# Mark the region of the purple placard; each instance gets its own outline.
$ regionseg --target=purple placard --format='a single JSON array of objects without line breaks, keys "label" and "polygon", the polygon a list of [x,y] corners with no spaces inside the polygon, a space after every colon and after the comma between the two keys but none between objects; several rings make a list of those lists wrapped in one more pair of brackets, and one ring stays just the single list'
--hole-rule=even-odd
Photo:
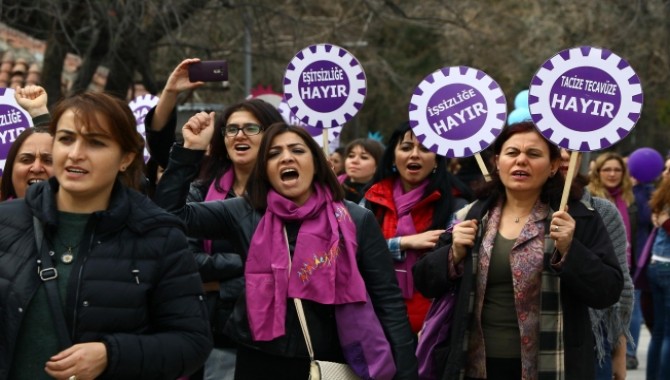
[{"label": "purple placard", "polygon": [[130,102],[129,101],[129,106],[133,113],[135,117],[136,121],[136,126],[138,131],[142,136],[145,140],[144,159],[146,163],[150,157],[147,147],[146,140],[146,132],[144,122],[146,116],[149,111],[157,104],[159,99],[156,95],[146,94],[146,95],[142,95],[135,98]]},{"label": "purple placard", "polygon": [[435,132],[443,138],[451,140],[463,140],[471,137],[481,130],[484,125],[488,111],[486,100],[481,92],[471,86],[466,84],[456,83],[441,88],[430,98],[426,112],[426,117]]},{"label": "purple placard", "polygon": [[282,117],[287,124],[300,126],[307,130],[310,135],[314,138],[321,148],[323,148],[323,135],[324,131],[328,133],[329,151],[333,151],[339,144],[339,137],[343,127],[341,126],[325,129],[309,126],[304,123],[292,113],[291,114],[290,108],[285,99],[282,99],[277,108]]},{"label": "purple placard", "polygon": [[643,97],[639,79],[628,63],[620,57],[608,50],[585,46],[562,51],[544,63],[532,80],[529,90],[529,107],[532,119],[542,134],[554,143],[566,149],[585,152],[607,148],[626,136],[632,129],[640,116]]},{"label": "purple placard", "polygon": [[284,79],[284,97],[291,113],[295,115],[303,124],[318,128],[329,128],[338,127],[346,123],[361,109],[367,92],[366,87],[366,77],[360,64],[353,55],[340,47],[328,44],[310,45],[296,54],[287,67]]},{"label": "purple placard", "polygon": [[433,152],[448,157],[464,157],[471,156],[488,147],[500,133],[506,119],[506,102],[504,94],[497,83],[482,71],[468,67],[461,66],[443,68],[427,76],[414,91],[409,108],[410,125],[420,142]]},{"label": "purple placard", "polygon": [[0,177],[1,175],[11,146],[21,132],[28,128],[33,126],[31,117],[24,109],[19,106],[14,97],[15,91],[9,88],[0,88]]},{"label": "purple placard", "polygon": [[300,77],[298,88],[300,96],[307,107],[321,113],[329,113],[338,109],[344,105],[350,91],[349,79],[344,69],[335,63],[321,60],[313,62],[307,66]]}]

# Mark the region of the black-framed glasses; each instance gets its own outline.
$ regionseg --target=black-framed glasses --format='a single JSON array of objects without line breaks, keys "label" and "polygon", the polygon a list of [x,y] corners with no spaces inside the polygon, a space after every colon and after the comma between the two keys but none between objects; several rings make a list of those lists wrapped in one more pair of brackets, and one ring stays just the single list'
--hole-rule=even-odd
[{"label": "black-framed glasses", "polygon": [[257,135],[264,129],[260,125],[253,123],[246,123],[241,126],[237,124],[229,124],[223,127],[221,131],[225,137],[235,137],[241,131],[247,136]]}]

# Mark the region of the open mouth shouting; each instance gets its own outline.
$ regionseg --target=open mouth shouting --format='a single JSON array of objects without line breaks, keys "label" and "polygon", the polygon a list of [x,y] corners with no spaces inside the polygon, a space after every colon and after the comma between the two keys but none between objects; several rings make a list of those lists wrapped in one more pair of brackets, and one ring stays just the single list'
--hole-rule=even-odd
[{"label": "open mouth shouting", "polygon": [[417,172],[421,170],[422,169],[422,165],[418,163],[409,163],[407,166],[408,171],[413,172]]},{"label": "open mouth shouting", "polygon": [[282,182],[287,183],[293,182],[298,180],[299,176],[299,175],[298,171],[294,168],[287,168],[280,171],[280,178]]},{"label": "open mouth shouting", "polygon": [[245,152],[249,150],[251,148],[250,145],[246,144],[235,144],[234,146],[234,150],[237,152]]}]

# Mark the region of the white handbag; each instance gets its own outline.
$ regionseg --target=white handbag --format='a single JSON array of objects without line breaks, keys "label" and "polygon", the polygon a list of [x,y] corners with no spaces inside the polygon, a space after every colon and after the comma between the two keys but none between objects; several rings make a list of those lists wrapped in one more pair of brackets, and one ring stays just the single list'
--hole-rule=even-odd
[{"label": "white handbag", "polygon": [[[354,372],[348,364],[316,360],[314,358],[314,352],[302,304],[300,298],[294,298],[295,305],[310,359],[310,371],[309,380],[362,380]],[[285,239],[288,247],[288,238],[286,234],[286,229],[284,228]],[[289,252],[289,274],[291,269],[291,258]]]},{"label": "white handbag", "polygon": [[303,333],[310,358],[310,373],[309,380],[361,380],[354,372],[348,364],[316,360],[314,358],[314,353],[309,332],[307,328],[306,320],[300,299],[294,299],[295,304],[301,327]]}]

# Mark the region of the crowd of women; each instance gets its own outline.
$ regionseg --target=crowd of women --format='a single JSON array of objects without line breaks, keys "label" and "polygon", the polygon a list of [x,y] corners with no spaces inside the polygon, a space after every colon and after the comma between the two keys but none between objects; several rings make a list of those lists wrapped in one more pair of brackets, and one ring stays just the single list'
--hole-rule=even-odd
[{"label": "crowd of women", "polygon": [[[347,364],[362,379],[624,379],[632,363],[642,321],[653,328],[646,373],[649,380],[670,379],[670,159],[654,193],[642,197],[627,170],[624,157],[610,151],[598,156],[588,176],[579,174],[572,182],[566,207],[560,208],[569,154],[546,140],[530,121],[508,125],[491,147],[491,181],[464,181],[449,160],[423,148],[407,122],[400,123],[384,145],[373,139],[355,139],[329,158],[303,128],[286,124],[275,107],[261,100],[243,100],[228,106],[220,115],[201,111],[177,126],[176,107],[179,95],[204,84],[188,80],[187,67],[198,59],[186,59],[172,71],[157,105],[146,117],[147,141],[154,165],[165,169],[161,176],[149,174],[143,161],[143,140],[124,101],[102,93],[81,93],[60,101],[48,112],[45,90],[36,86],[16,89],[17,102],[31,114],[35,126],[20,134],[8,154],[0,195],[0,379],[178,379],[308,379],[314,359]],[[417,347],[429,340],[428,322],[444,327],[447,333],[426,357],[417,357]],[[435,310],[444,299],[453,307],[446,316]],[[180,131],[183,143],[175,143],[175,130]]]}]

